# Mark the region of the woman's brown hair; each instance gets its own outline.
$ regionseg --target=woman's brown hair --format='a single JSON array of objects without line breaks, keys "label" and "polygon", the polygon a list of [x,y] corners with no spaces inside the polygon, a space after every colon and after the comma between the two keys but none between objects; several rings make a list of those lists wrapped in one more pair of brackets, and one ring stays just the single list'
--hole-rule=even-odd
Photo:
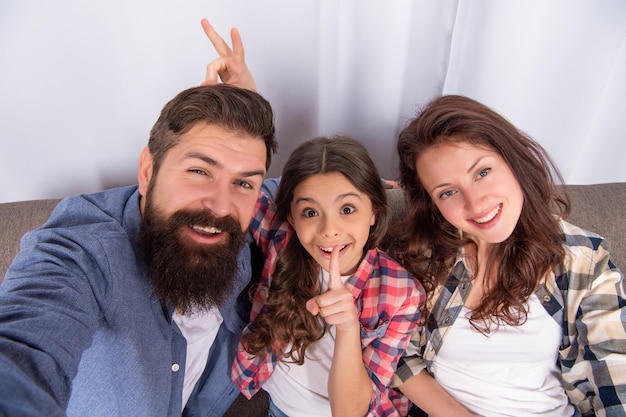
[{"label": "woman's brown hair", "polygon": [[520,185],[524,200],[519,220],[511,236],[493,249],[486,264],[498,266],[486,272],[490,274],[486,291],[479,305],[472,313],[470,320],[475,327],[488,331],[490,323],[522,324],[526,318],[525,304],[543,275],[562,261],[564,237],[555,214],[564,218],[569,214],[570,201],[562,185],[562,178],[556,166],[543,148],[500,115],[485,105],[464,96],[449,95],[434,99],[400,133],[397,146],[400,159],[400,181],[404,191],[408,214],[401,226],[395,230],[389,252],[411,272],[421,280],[429,293],[436,287],[445,283],[451,266],[462,248],[474,243],[464,238],[441,214],[420,181],[416,166],[417,159],[425,150],[442,143],[464,142],[497,152],[509,166]]},{"label": "woman's brown hair", "polygon": [[[244,346],[247,352],[254,355],[261,355],[274,350],[281,360],[302,364],[308,347],[323,336],[325,331],[325,323],[306,310],[306,302],[312,297],[320,293],[319,266],[294,235],[280,254],[272,279],[267,303],[253,324],[252,331],[244,336]],[[290,156],[284,167],[276,198],[277,214],[282,219],[287,220],[295,188],[312,175],[331,173],[340,173],[358,189],[370,198],[376,217],[376,222],[370,229],[369,237],[364,248],[364,252],[377,246],[387,231],[388,219],[388,210],[385,190],[377,168],[363,145],[349,137],[338,136],[331,138],[321,137],[310,140],[297,147]],[[286,345],[291,345],[291,349],[285,351]]]}]

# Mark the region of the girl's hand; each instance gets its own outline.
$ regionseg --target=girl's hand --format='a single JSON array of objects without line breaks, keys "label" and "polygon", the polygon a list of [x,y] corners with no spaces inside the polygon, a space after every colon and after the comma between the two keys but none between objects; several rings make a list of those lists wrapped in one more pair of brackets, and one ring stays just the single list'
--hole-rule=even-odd
[{"label": "girl's hand", "polygon": [[354,326],[359,326],[357,309],[354,303],[352,294],[346,287],[341,278],[339,263],[339,253],[340,245],[334,246],[330,258],[329,267],[329,290],[307,301],[306,307],[309,312],[314,315],[320,314],[329,325],[335,325],[338,331],[346,330],[350,329]]},{"label": "girl's hand", "polygon": [[244,51],[243,44],[239,33],[236,28],[231,29],[231,33],[232,50],[223,39],[215,30],[206,18],[202,18],[201,24],[205,33],[220,56],[207,65],[205,80],[201,85],[214,85],[218,83],[218,75],[223,83],[233,85],[254,91],[256,91],[256,83],[245,62]]}]

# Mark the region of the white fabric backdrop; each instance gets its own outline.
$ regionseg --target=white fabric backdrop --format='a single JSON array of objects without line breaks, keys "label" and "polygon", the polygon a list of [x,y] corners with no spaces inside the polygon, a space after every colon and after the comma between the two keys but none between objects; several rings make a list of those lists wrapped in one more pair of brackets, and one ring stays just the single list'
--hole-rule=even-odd
[{"label": "white fabric backdrop", "polygon": [[465,94],[491,105],[545,146],[559,165],[568,183],[626,182],[626,51],[626,0],[393,0],[264,0],[188,0],[182,3],[163,0],[110,0],[106,2],[85,2],[81,0],[3,0],[0,4],[0,202],[64,196],[136,182],[136,161],[162,106],[180,90],[198,84],[204,77],[204,66],[216,56],[198,23],[206,15],[223,36],[234,25],[242,31],[248,63],[256,78],[259,91],[271,101],[276,111],[281,148],[269,174],[278,175],[285,159],[297,143],[316,135],[348,134],[365,142],[385,178],[396,177],[395,139],[398,131],[430,97],[443,93]]}]

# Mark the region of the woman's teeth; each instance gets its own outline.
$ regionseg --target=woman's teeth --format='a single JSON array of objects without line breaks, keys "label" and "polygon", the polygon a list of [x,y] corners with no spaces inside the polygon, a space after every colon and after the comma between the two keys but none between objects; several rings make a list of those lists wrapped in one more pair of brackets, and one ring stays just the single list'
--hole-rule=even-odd
[{"label": "woman's teeth", "polygon": [[474,219],[474,222],[481,224],[485,223],[491,220],[499,213],[501,206],[499,205],[493,209],[490,213],[482,217]]}]

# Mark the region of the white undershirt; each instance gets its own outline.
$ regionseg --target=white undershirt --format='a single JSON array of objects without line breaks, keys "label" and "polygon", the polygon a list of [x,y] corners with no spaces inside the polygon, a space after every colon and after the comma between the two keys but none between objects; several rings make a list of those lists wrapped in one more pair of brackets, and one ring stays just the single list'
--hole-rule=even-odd
[{"label": "white undershirt", "polygon": [[518,417],[536,415],[547,417],[571,417],[574,411],[560,382],[560,373],[557,363],[558,350],[561,340],[562,330],[533,294],[529,300],[529,311],[527,321],[521,326],[501,326],[486,337],[471,326],[467,317],[470,310],[463,308],[448,334],[432,366],[435,379],[454,397],[476,415],[494,417]]},{"label": "white undershirt", "polygon": [[[331,325],[325,335],[318,341],[309,346],[306,352],[306,358],[302,366],[291,363],[278,362],[274,371],[268,380],[263,384],[263,389],[267,391],[275,405],[283,412],[289,416],[306,417],[325,417],[331,415],[327,384],[334,351],[336,329]],[[329,273],[322,269],[322,287],[324,292],[328,287]],[[341,281],[345,282],[350,276],[344,276]]]},{"label": "white undershirt", "polygon": [[178,326],[182,334],[187,341],[182,406],[183,410],[198,380],[202,374],[206,366],[209,351],[214,341],[220,326],[223,321],[221,314],[217,308],[213,308],[207,312],[196,314],[189,316],[180,314],[175,311],[172,316],[172,318]]}]

